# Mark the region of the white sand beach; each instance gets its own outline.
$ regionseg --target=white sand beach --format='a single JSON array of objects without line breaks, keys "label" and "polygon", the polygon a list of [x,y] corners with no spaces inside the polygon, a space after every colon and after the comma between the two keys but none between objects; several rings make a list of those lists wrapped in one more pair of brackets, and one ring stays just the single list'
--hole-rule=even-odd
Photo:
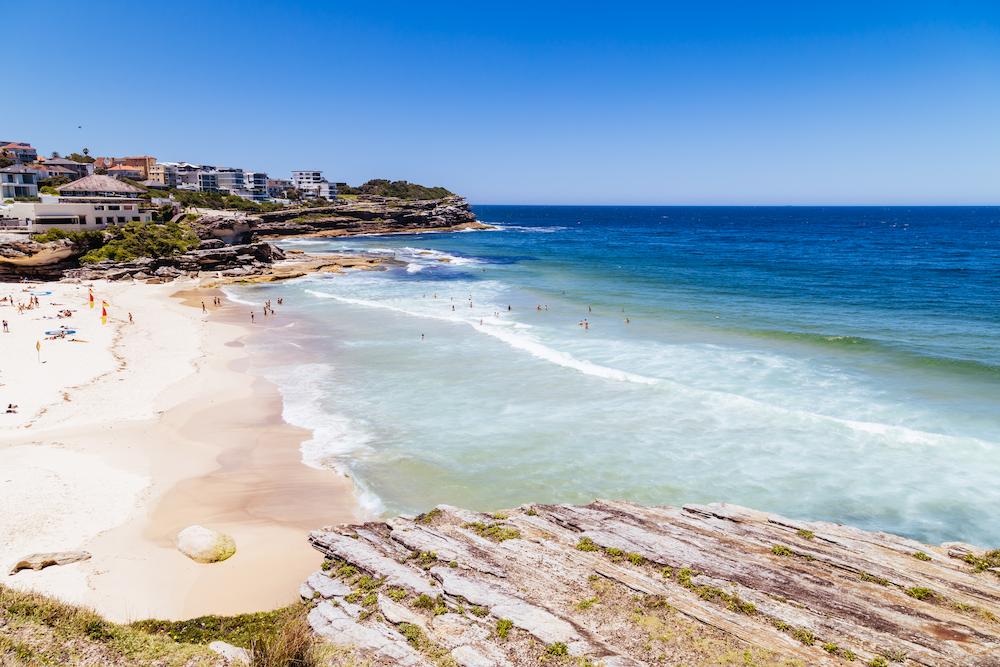
[{"label": "white sand beach", "polygon": [[[46,592],[64,600],[86,604],[113,619],[182,618],[211,613],[234,613],[278,607],[294,600],[299,582],[321,559],[305,542],[308,529],[359,518],[351,482],[337,474],[303,466],[298,446],[310,434],[282,422],[280,395],[270,383],[249,374],[243,339],[248,333],[246,306],[211,305],[216,292],[194,291],[194,282],[157,285],[96,282],[91,285],[60,283],[0,285],[0,295],[25,303],[36,292],[40,306],[22,311],[6,302],[0,312],[11,332],[0,334],[0,406],[17,405],[16,413],[0,413],[0,565],[5,569],[24,556],[35,552],[85,550],[93,555],[89,561],[4,576],[4,584]],[[223,563],[204,565],[190,560],[173,546],[177,531],[196,523],[233,535],[238,553]],[[45,334],[64,325],[75,332],[49,341]],[[108,303],[109,323],[101,325],[102,300]],[[87,306],[91,287],[97,306]],[[69,309],[71,316],[57,319],[57,312]],[[268,325],[259,317],[258,332]]]}]

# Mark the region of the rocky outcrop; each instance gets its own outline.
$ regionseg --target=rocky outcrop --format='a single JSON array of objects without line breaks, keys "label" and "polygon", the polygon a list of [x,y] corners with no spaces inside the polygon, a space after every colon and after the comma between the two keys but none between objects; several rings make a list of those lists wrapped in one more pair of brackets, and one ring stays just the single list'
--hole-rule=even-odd
[{"label": "rocky outcrop", "polygon": [[450,661],[462,665],[602,664],[608,666],[668,664],[732,664],[871,665],[1000,666],[1000,578],[991,570],[994,558],[966,545],[929,546],[906,538],[829,523],[799,521],[729,505],[646,507],[630,503],[598,501],[586,506],[535,505],[490,515],[443,506],[421,516],[313,531],[309,540],[328,560],[301,586],[313,631],[330,642],[349,645],[375,665],[432,665]]},{"label": "rocky outcrop", "polygon": [[9,572],[11,576],[22,570],[28,569],[35,570],[41,570],[47,567],[61,565],[65,565],[90,559],[92,555],[85,551],[70,551],[66,552],[60,552],[38,553],[26,556],[13,565]]},{"label": "rocky outcrop", "polygon": [[141,258],[128,262],[99,262],[64,271],[65,278],[86,280],[99,279],[118,280],[131,279],[150,280],[170,280],[185,276],[196,276],[201,272],[209,272],[231,277],[252,276],[266,273],[274,262],[285,258],[284,253],[274,245],[266,242],[259,242],[243,245],[227,245],[220,240],[203,240],[198,249],[172,256],[157,258]]},{"label": "rocky outcrop", "polygon": [[219,215],[205,215],[194,224],[201,238],[219,238],[228,241],[246,242],[251,240],[295,236],[342,236],[364,234],[412,233],[424,231],[452,231],[466,229],[490,228],[476,220],[465,199],[456,196],[438,200],[407,200],[370,196],[360,196],[356,199],[342,199],[321,207],[288,209],[249,216]]},{"label": "rocky outcrop", "polygon": [[177,536],[176,543],[178,550],[196,562],[205,563],[214,563],[226,560],[236,553],[236,546],[233,537],[199,525],[192,525],[180,531]]},{"label": "rocky outcrop", "polygon": [[21,234],[0,234],[0,281],[12,281],[27,277],[38,279],[57,279],[66,269],[75,265],[75,261],[80,252],[68,238],[41,243],[31,240],[28,236]]}]

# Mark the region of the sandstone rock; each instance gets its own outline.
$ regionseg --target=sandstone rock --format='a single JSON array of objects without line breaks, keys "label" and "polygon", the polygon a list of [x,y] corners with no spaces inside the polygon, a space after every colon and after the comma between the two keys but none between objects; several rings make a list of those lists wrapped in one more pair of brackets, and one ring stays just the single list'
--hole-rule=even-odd
[{"label": "sandstone rock", "polygon": [[334,579],[321,572],[314,572],[300,588],[300,596],[304,599],[312,599],[317,592],[322,598],[327,599],[337,596],[343,597],[351,593],[351,588],[339,580]]},{"label": "sandstone rock", "polygon": [[324,601],[311,610],[308,615],[308,620],[315,633],[336,643],[350,645],[369,652],[381,658],[392,660],[392,664],[408,666],[421,666],[431,664],[412,648],[404,637],[394,629],[381,625],[367,626],[358,623],[342,609],[334,606],[329,601]]},{"label": "sandstone rock", "polygon": [[235,542],[230,536],[198,525],[191,525],[178,533],[176,543],[179,550],[193,560],[203,563],[212,563],[224,561],[232,556],[236,550]]},{"label": "sandstone rock", "polygon": [[250,665],[250,654],[248,650],[244,648],[235,646],[226,642],[217,640],[209,643],[208,648],[221,656],[225,661],[227,665]]},{"label": "sandstone rock", "polygon": [[[800,521],[730,505],[690,505],[683,507],[649,507],[623,502],[598,501],[587,505],[533,505],[511,510],[501,517],[441,506],[430,514],[314,531],[309,539],[320,552],[358,568],[340,591],[367,577],[378,586],[377,604],[354,605],[335,594],[324,612],[313,610],[309,619],[319,634],[341,644],[347,636],[360,638],[361,655],[383,665],[390,651],[400,650],[396,635],[424,633],[416,639],[436,652],[447,651],[459,665],[535,665],[551,649],[607,667],[633,667],[652,664],[705,664],[737,655],[761,664],[797,663],[809,666],[880,663],[886,658],[926,667],[992,667],[1000,664],[1000,577],[992,571],[978,572],[961,558],[983,550],[963,543],[934,547],[910,539],[823,522]],[[486,539],[470,526],[472,522],[501,523],[520,537],[497,542]],[[388,586],[405,588],[407,595],[385,595]],[[931,560],[913,557],[917,551],[931,555]]]},{"label": "sandstone rock", "polygon": [[69,551],[67,552],[60,552],[38,553],[26,556],[13,565],[9,572],[11,576],[24,569],[40,570],[53,565],[64,565],[91,559],[91,554],[85,551]]}]

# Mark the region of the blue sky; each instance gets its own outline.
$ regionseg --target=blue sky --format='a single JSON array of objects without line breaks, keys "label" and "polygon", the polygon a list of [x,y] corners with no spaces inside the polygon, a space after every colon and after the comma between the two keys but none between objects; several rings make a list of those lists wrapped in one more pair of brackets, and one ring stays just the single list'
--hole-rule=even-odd
[{"label": "blue sky", "polygon": [[5,67],[0,89],[12,95],[0,105],[0,138],[31,141],[44,153],[90,147],[93,154],[153,154],[159,158],[261,169],[279,177],[299,168],[322,168],[330,179],[355,183],[379,176],[448,187],[479,203],[829,204],[1000,204],[1000,3],[944,2],[523,3],[283,2],[104,2],[4,3],[3,22],[22,45],[6,52],[20,59],[20,68]]}]

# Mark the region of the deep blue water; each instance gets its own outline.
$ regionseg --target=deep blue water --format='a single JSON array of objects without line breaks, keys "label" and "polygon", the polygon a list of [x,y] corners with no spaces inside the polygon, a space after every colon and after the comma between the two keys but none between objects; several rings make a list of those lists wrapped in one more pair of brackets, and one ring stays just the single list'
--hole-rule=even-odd
[{"label": "deep blue water", "polygon": [[1000,495],[1000,310],[1000,208],[745,208],[476,206],[480,220],[500,224],[500,231],[290,242],[301,250],[348,250],[396,256],[401,265],[388,271],[312,277],[291,284],[242,288],[237,296],[254,302],[282,294],[297,325],[270,350],[272,358],[290,345],[287,361],[270,371],[285,393],[288,417],[316,431],[305,453],[309,462],[348,468],[378,512],[418,511],[442,502],[488,509],[530,501],[583,502],[597,496],[663,503],[728,501],[804,517],[843,521],[931,540],[957,539],[1000,544],[1000,523],[989,519]]}]

